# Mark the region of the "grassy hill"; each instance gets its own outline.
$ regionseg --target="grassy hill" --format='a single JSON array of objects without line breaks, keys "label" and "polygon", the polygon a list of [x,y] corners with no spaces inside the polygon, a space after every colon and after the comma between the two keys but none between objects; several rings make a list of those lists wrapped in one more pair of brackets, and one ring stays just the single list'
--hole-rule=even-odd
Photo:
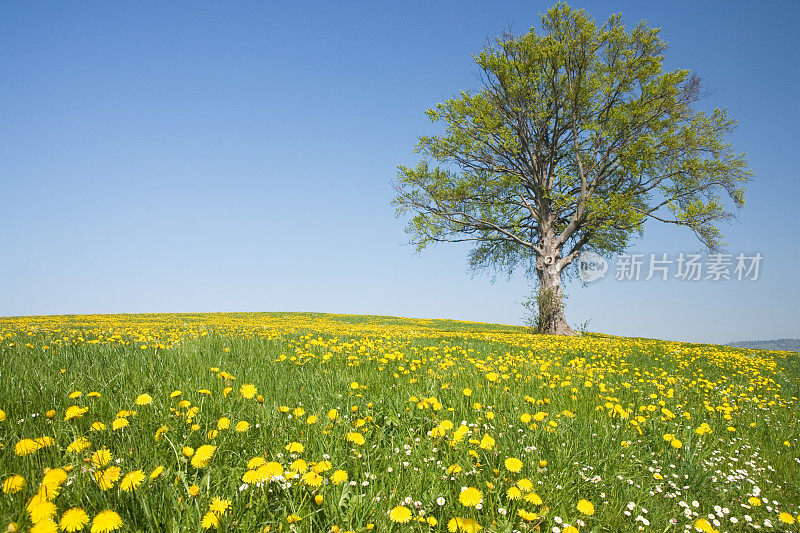
[{"label": "grassy hill", "polygon": [[53,523],[98,531],[195,531],[218,528],[233,531],[677,531],[696,527],[703,531],[794,530],[800,507],[800,412],[800,365],[796,354],[590,334],[568,338],[533,336],[521,327],[452,321],[299,313],[237,313],[233,314],[167,314],[0,318],[0,469],[4,493],[0,498],[0,527],[53,531]]}]

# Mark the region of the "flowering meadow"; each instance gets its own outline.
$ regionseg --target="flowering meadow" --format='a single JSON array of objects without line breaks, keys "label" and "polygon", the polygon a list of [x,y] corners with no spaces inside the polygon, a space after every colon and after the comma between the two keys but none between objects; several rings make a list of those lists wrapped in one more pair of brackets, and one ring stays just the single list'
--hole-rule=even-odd
[{"label": "flowering meadow", "polygon": [[0,531],[168,531],[449,532],[800,531],[800,366],[797,354],[587,334],[566,338],[530,335],[524,328],[463,322],[314,314],[256,313],[124,315],[0,318]]}]

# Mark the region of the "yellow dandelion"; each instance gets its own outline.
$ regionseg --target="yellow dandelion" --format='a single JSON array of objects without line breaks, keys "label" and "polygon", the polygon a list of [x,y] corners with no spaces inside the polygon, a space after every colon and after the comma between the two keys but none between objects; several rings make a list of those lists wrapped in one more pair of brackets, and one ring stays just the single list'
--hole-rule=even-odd
[{"label": "yellow dandelion", "polygon": [[220,525],[220,521],[217,515],[212,511],[208,511],[203,517],[201,521],[201,526],[205,529],[218,528]]},{"label": "yellow dandelion", "polygon": [[96,467],[100,467],[104,466],[109,463],[112,457],[111,452],[106,448],[104,447],[94,452],[91,457],[91,463]]},{"label": "yellow dandelion", "polygon": [[214,454],[217,447],[213,445],[201,445],[196,451],[191,461],[192,466],[196,468],[202,468],[206,467],[212,458]]},{"label": "yellow dandelion", "polygon": [[120,484],[120,489],[125,492],[129,492],[138,488],[141,483],[145,478],[145,473],[141,470],[136,470],[126,474],[123,478]]},{"label": "yellow dandelion", "polygon": [[164,469],[163,465],[159,465],[150,473],[148,477],[152,480],[157,478],[163,473]]},{"label": "yellow dandelion", "polygon": [[476,488],[472,487],[468,487],[462,490],[459,496],[459,502],[463,505],[467,507],[474,507],[481,503],[482,503],[482,495],[480,491]]},{"label": "yellow dandelion", "polygon": [[96,515],[92,522],[91,529],[91,533],[108,533],[121,528],[123,523],[121,518],[115,511],[109,510],[104,510]]},{"label": "yellow dandelion", "polygon": [[240,387],[240,394],[243,398],[250,399],[254,398],[257,393],[257,388],[252,384],[245,384]]},{"label": "yellow dandelion", "polygon": [[31,454],[38,451],[42,446],[33,439],[26,438],[21,440],[17,442],[15,446],[14,451],[17,456],[23,456]]},{"label": "yellow dandelion", "polygon": [[519,459],[512,457],[505,459],[504,464],[505,467],[509,472],[516,473],[520,472],[523,466],[523,462]]},{"label": "yellow dandelion", "polygon": [[594,514],[595,510],[593,505],[590,501],[583,499],[578,501],[576,506],[577,510],[581,513],[590,516]]},{"label": "yellow dandelion", "polygon": [[404,506],[395,506],[389,513],[389,517],[392,522],[405,524],[411,520],[412,514],[411,510]]},{"label": "yellow dandelion", "polygon": [[89,517],[85,511],[81,508],[76,507],[65,511],[61,517],[59,524],[61,530],[69,532],[75,532],[85,528],[83,527],[89,523]]},{"label": "yellow dandelion", "polygon": [[348,481],[348,473],[343,470],[336,470],[330,477],[331,482],[336,485],[343,483]]},{"label": "yellow dandelion", "polygon": [[22,489],[26,485],[26,481],[24,477],[20,475],[15,474],[8,477],[4,480],[2,489],[5,494],[14,494]]}]

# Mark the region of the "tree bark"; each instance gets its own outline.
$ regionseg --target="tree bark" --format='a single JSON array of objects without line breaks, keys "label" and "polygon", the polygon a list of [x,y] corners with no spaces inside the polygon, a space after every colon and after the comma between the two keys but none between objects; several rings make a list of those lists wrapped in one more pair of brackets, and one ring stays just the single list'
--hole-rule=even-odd
[{"label": "tree bark", "polygon": [[565,317],[563,300],[564,296],[563,285],[561,277],[562,270],[557,261],[557,253],[538,257],[536,263],[536,270],[539,283],[538,308],[539,314],[539,332],[544,334],[557,335],[570,335],[574,334]]}]

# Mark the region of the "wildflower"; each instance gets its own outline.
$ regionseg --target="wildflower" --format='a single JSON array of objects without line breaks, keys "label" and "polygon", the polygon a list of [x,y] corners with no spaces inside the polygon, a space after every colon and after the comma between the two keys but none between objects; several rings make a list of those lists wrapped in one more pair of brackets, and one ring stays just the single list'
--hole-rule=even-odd
[{"label": "wildflower", "polygon": [[411,520],[412,514],[411,510],[406,507],[401,505],[393,508],[389,513],[389,517],[392,522],[405,524]]},{"label": "wildflower", "polygon": [[254,398],[257,393],[257,388],[252,384],[245,384],[240,387],[240,394],[243,398],[250,399]]},{"label": "wildflower", "polygon": [[189,487],[188,492],[190,496],[195,497],[200,493],[200,490],[198,485],[194,484],[193,485]]},{"label": "wildflower", "polygon": [[96,421],[90,426],[90,430],[93,431],[103,431],[106,429],[106,425],[102,422]]},{"label": "wildflower", "polygon": [[704,519],[700,518],[700,519],[696,520],[693,526],[695,530],[705,533],[712,533],[716,531],[708,521]]},{"label": "wildflower", "polygon": [[506,496],[510,499],[513,500],[520,500],[522,496],[521,492],[519,488],[515,486],[511,486],[506,492]]},{"label": "wildflower", "polygon": [[231,507],[231,500],[224,500],[217,497],[213,497],[209,505],[209,510],[218,515],[222,514]]},{"label": "wildflower", "polygon": [[346,436],[347,441],[360,446],[365,444],[365,439],[361,433],[357,432],[349,432]]},{"label": "wildflower", "polygon": [[111,510],[104,510],[96,515],[92,522],[91,529],[91,533],[107,533],[121,528],[122,524],[122,519],[117,513]]},{"label": "wildflower", "polygon": [[201,526],[205,529],[218,528],[220,524],[220,521],[217,515],[213,511],[208,511],[203,517],[201,521]]},{"label": "wildflower", "polygon": [[65,412],[64,420],[66,421],[75,419],[79,419],[88,411],[88,407],[81,407],[74,405],[67,408]]},{"label": "wildflower", "polygon": [[472,487],[468,487],[461,491],[459,498],[459,502],[463,505],[467,507],[474,507],[481,503],[482,503],[482,495],[480,491],[476,488]]},{"label": "wildflower", "polygon": [[31,454],[39,450],[42,447],[35,440],[31,439],[22,439],[16,443],[14,452],[18,456],[23,456]]},{"label": "wildflower", "polygon": [[779,516],[780,521],[787,524],[792,525],[795,523],[795,518],[790,514],[786,512],[782,512]]},{"label": "wildflower", "polygon": [[57,533],[58,529],[58,524],[51,518],[47,518],[36,523],[31,527],[30,532],[33,533]]},{"label": "wildflower", "polygon": [[337,485],[348,481],[348,473],[343,470],[336,470],[330,477],[331,482]]},{"label": "wildflower", "polygon": [[121,417],[120,418],[116,418],[112,423],[112,430],[116,431],[120,429],[122,429],[129,426],[129,422],[127,418]]},{"label": "wildflower", "polygon": [[81,437],[74,440],[67,448],[67,452],[72,453],[79,453],[90,447],[91,445],[89,441],[86,437]]},{"label": "wildflower", "polygon": [[64,531],[71,532],[75,532],[85,528],[83,527],[89,523],[89,518],[86,512],[81,508],[74,507],[64,512],[59,523],[59,528]]},{"label": "wildflower", "polygon": [[37,523],[51,518],[57,513],[57,509],[55,504],[45,499],[40,499],[31,506],[29,505],[29,511],[32,523]]},{"label": "wildflower", "polygon": [[291,514],[286,518],[287,524],[291,524],[302,520],[302,518],[295,514]]},{"label": "wildflower", "polygon": [[331,421],[336,421],[339,416],[338,410],[336,409],[332,409],[328,411],[327,416]]},{"label": "wildflower", "polygon": [[486,433],[481,440],[479,446],[481,449],[488,450],[492,450],[495,445],[495,439]]},{"label": "wildflower", "polygon": [[673,439],[670,443],[670,444],[673,448],[678,449],[682,448],[683,444],[679,439]]},{"label": "wildflower", "polygon": [[25,486],[26,482],[24,477],[16,474],[8,477],[4,480],[2,489],[5,494],[14,494],[19,491]]},{"label": "wildflower", "polygon": [[136,399],[135,401],[136,405],[143,406],[152,404],[153,397],[148,394],[140,394]]},{"label": "wildflower", "polygon": [[505,467],[509,472],[516,473],[520,472],[523,466],[522,461],[513,457],[505,459],[504,463]]},{"label": "wildflower", "polygon": [[292,454],[300,454],[304,452],[304,447],[301,443],[293,442],[286,445],[285,448],[286,451]]},{"label": "wildflower", "polygon": [[164,470],[164,466],[158,465],[149,475],[149,479],[153,480],[160,476]]},{"label": "wildflower", "polygon": [[320,486],[323,482],[323,478],[317,473],[313,471],[309,471],[303,475],[303,482],[307,485],[315,488]]},{"label": "wildflower", "polygon": [[217,429],[220,430],[224,430],[229,429],[231,424],[231,420],[227,417],[222,416],[218,421],[217,424]]},{"label": "wildflower", "polygon": [[540,496],[536,493],[535,492],[531,492],[524,497],[525,501],[531,504],[536,505],[542,505],[543,501]]},{"label": "wildflower", "polygon": [[590,501],[583,499],[578,501],[576,506],[577,510],[581,513],[590,516],[594,514],[595,510],[593,505]]},{"label": "wildflower", "polygon": [[196,468],[202,468],[206,467],[213,456],[217,447],[212,445],[201,445],[196,451],[191,461],[192,466]]},{"label": "wildflower", "polygon": [[100,467],[104,466],[109,463],[112,457],[111,453],[107,448],[103,447],[92,454],[91,459],[91,463],[96,467]]},{"label": "wildflower", "polygon": [[249,429],[250,425],[249,422],[245,421],[241,421],[236,424],[235,429],[238,432],[245,432]]},{"label": "wildflower", "polygon": [[141,483],[144,480],[145,476],[144,472],[141,470],[136,470],[131,472],[130,472],[124,476],[120,484],[120,489],[125,492],[129,492],[136,489]]},{"label": "wildflower", "polygon": [[525,492],[529,492],[533,490],[533,484],[529,479],[525,478],[524,478],[517,481],[516,485],[521,491]]}]

